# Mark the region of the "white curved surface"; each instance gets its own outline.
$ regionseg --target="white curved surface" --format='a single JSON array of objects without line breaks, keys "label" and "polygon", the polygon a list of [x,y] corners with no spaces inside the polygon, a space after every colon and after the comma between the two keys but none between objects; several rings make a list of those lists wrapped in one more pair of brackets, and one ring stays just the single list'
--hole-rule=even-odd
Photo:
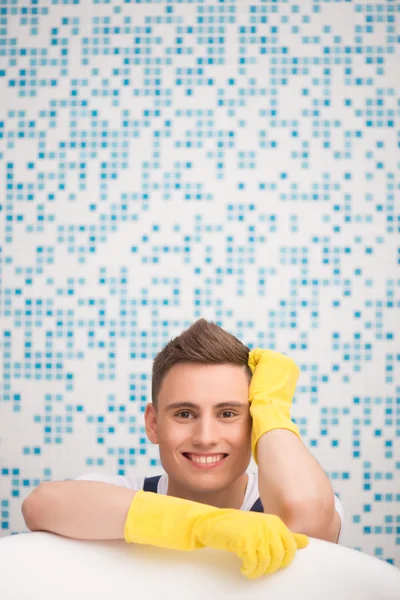
[{"label": "white curved surface", "polygon": [[400,600],[400,569],[363,553],[338,545],[311,538],[307,547],[297,552],[293,562],[287,568],[254,580],[249,580],[240,573],[241,560],[232,553],[206,548],[190,552],[168,550],[144,545],[128,544],[123,540],[109,541],[74,540],[46,532],[35,532],[15,535],[0,539],[0,600],[85,600],[138,599],[201,600],[207,597],[213,600],[225,599],[234,600],[260,599],[288,600]]}]

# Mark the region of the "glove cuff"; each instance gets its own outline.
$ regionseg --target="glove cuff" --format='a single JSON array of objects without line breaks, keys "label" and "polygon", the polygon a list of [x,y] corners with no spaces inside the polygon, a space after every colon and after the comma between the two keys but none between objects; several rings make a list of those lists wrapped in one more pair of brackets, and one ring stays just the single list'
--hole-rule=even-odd
[{"label": "glove cuff", "polygon": [[124,538],[127,543],[132,542],[142,544],[147,544],[165,548],[189,551],[204,547],[199,535],[199,529],[201,532],[201,517],[208,516],[218,510],[214,507],[200,503],[167,495],[139,490],[135,495],[130,505],[124,527]]},{"label": "glove cuff", "polygon": [[266,433],[275,429],[284,429],[292,431],[301,440],[298,427],[288,418],[280,408],[273,403],[267,405],[263,404],[251,404],[250,411],[253,421],[252,425],[251,442],[252,453],[254,460],[258,467],[257,448],[257,444],[260,437]]}]

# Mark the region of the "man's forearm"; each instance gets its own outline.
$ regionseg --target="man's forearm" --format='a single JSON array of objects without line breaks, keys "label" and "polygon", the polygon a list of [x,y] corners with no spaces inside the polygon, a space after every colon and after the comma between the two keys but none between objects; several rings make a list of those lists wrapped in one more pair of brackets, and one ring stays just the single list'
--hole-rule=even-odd
[{"label": "man's forearm", "polygon": [[335,518],[334,495],[330,481],[316,459],[311,454],[300,439],[293,432],[283,429],[275,429],[261,436],[257,445],[258,469],[258,482],[260,498],[266,513],[277,514],[291,530],[321,539],[333,541],[335,527],[333,522]]},{"label": "man's forearm", "polygon": [[22,512],[27,527],[32,531],[47,531],[67,537],[76,539],[95,540],[124,539],[124,526],[130,505],[137,491],[120,486],[94,481],[73,481],[46,482],[39,485],[25,500],[22,505]]}]

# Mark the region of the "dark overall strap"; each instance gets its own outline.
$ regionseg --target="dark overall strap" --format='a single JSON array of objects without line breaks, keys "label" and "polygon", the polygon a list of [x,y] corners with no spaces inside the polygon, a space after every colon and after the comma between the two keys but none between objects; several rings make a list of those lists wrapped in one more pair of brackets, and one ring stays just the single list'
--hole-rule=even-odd
[{"label": "dark overall strap", "polygon": [[[158,482],[161,477],[161,475],[145,478],[143,487],[143,491],[147,491],[157,493]],[[250,511],[257,512],[263,512],[263,506],[260,499],[259,497],[250,509]]]},{"label": "dark overall strap", "polygon": [[158,476],[154,476],[146,478],[145,478],[143,487],[143,491],[147,491],[157,493],[157,490],[158,482],[161,477],[161,475],[156,475]]},{"label": "dark overall strap", "polygon": [[263,506],[259,497],[250,509],[250,511],[259,512],[264,512]]}]

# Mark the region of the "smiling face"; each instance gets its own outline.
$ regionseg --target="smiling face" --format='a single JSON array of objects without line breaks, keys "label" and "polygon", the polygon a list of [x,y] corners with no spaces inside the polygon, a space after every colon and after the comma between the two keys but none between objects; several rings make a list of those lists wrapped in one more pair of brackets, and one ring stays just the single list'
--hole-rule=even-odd
[{"label": "smiling face", "polygon": [[[159,445],[160,460],[169,478],[168,494],[216,506],[240,508],[247,482],[246,470],[251,459],[251,418],[248,399],[249,379],[245,367],[229,364],[206,364],[180,363],[175,365],[165,374],[158,396],[158,407],[156,412],[154,405],[150,403],[146,406],[145,419],[147,435],[152,442]],[[221,462],[210,468],[201,467],[186,458],[183,453],[208,454],[228,454]]]}]

